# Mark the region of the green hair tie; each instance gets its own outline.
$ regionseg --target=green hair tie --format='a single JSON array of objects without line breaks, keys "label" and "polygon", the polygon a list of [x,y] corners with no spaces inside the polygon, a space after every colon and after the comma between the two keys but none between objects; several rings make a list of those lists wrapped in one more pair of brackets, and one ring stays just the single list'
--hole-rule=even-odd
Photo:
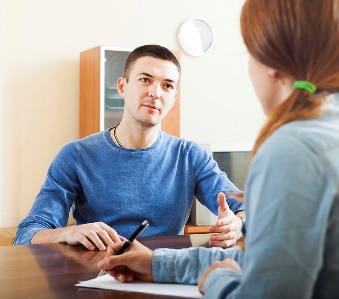
[{"label": "green hair tie", "polygon": [[296,89],[302,89],[307,91],[311,94],[313,94],[315,93],[317,89],[316,86],[311,83],[307,81],[295,81],[293,84],[293,88]]}]

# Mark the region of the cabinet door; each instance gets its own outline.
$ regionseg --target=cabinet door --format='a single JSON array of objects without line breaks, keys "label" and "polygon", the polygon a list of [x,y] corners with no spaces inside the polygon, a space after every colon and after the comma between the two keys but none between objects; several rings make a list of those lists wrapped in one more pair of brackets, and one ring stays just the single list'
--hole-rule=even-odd
[{"label": "cabinet door", "polygon": [[103,92],[103,107],[101,107],[103,115],[100,119],[103,120],[100,124],[100,130],[102,130],[116,126],[121,120],[123,112],[124,106],[124,101],[118,92],[117,87],[117,79],[123,75],[124,65],[127,57],[130,51],[124,51],[110,50],[106,49],[104,52],[104,80],[101,81],[105,84],[102,88]]},{"label": "cabinet door", "polygon": [[[100,46],[80,53],[80,100],[79,131],[80,139],[89,135],[117,125],[121,120],[124,106],[124,102],[117,91],[117,79],[122,76],[125,62],[128,55],[133,49],[106,47]],[[162,122],[161,125],[162,130],[169,134],[180,137],[180,94],[178,94],[175,104],[171,110]],[[172,51],[179,61],[180,51]]]}]

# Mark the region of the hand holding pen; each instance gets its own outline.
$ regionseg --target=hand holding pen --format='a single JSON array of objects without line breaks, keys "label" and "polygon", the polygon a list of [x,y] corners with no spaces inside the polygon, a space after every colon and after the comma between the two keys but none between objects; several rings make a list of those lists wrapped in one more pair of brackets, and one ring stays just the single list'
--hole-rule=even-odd
[{"label": "hand holding pen", "polygon": [[[147,220],[144,220],[139,226],[125,242],[116,253],[115,255],[119,255],[123,253],[131,244],[148,226],[149,224]],[[99,277],[107,273],[105,272],[107,271],[102,270],[101,270],[97,277]]]}]

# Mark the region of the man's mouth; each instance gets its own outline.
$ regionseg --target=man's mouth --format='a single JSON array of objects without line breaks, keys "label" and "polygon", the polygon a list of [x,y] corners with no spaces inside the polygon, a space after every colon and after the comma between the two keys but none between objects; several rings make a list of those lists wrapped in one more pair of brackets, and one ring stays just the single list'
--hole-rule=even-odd
[{"label": "man's mouth", "polygon": [[156,106],[147,104],[143,104],[143,106],[151,109],[159,110]]}]

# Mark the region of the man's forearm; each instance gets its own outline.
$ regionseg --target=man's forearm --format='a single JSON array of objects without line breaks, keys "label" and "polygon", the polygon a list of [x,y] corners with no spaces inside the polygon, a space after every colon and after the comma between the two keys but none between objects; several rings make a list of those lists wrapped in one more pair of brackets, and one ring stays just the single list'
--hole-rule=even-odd
[{"label": "man's forearm", "polygon": [[65,228],[51,229],[44,229],[39,231],[32,237],[31,244],[37,244],[54,243],[65,242],[65,240],[63,238],[63,233],[68,229],[66,226]]}]

